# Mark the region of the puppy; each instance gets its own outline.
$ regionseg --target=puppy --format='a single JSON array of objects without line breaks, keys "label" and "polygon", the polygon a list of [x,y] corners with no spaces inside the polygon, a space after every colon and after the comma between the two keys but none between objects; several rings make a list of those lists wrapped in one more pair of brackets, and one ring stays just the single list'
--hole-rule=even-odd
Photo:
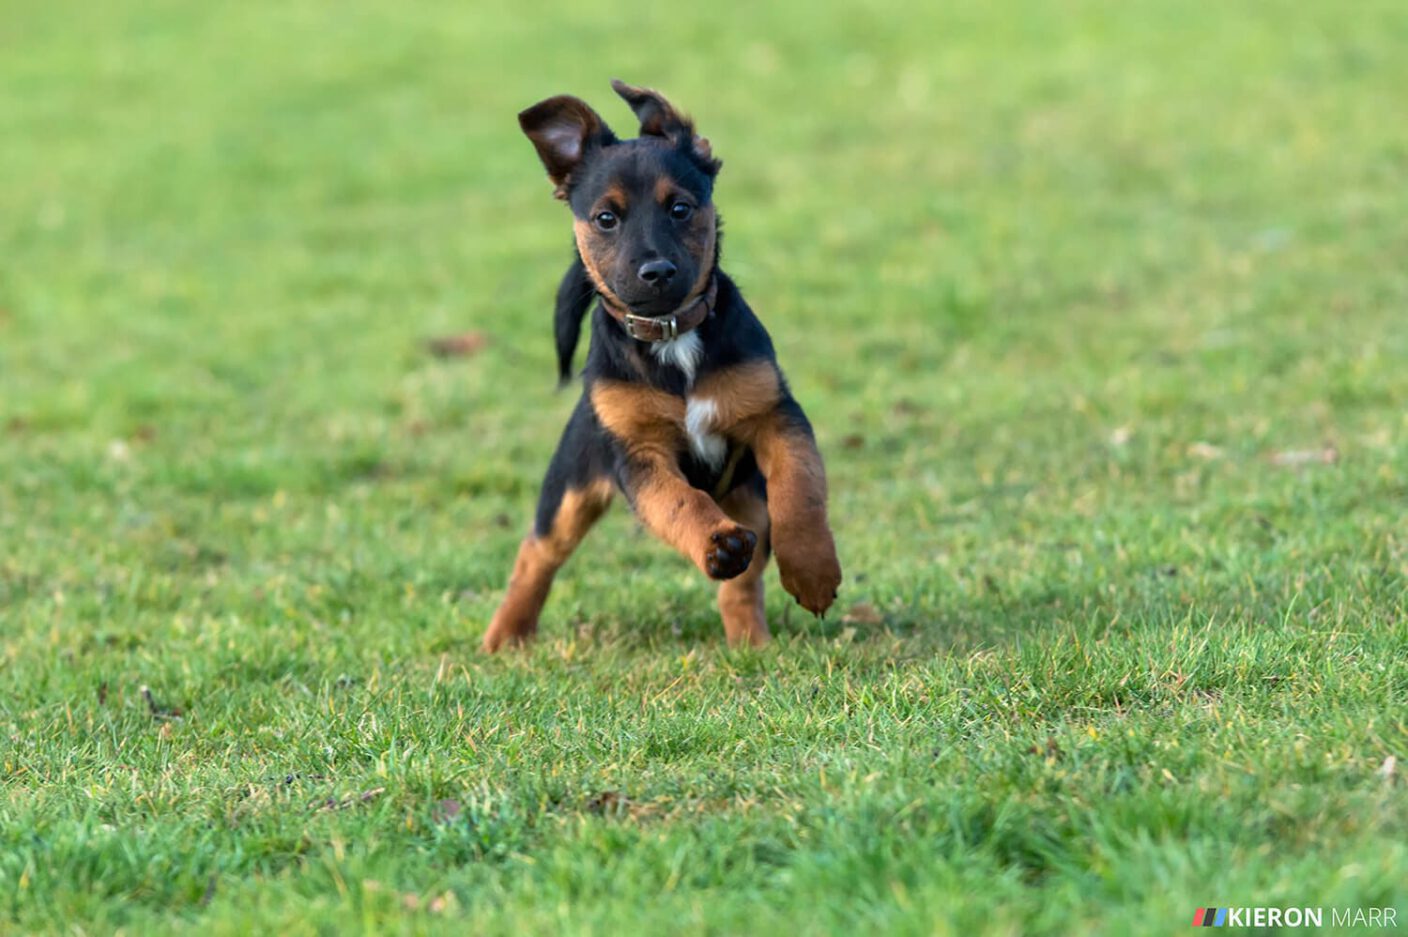
[{"label": "puppy", "polygon": [[637,139],[619,140],[592,108],[574,96],[554,96],[519,113],[520,126],[535,147],[559,198],[571,208],[576,251],[556,293],[555,332],[560,378],[568,381],[583,316],[592,307],[590,348],[582,376],[583,390],[546,473],[532,530],[521,544],[503,601],[482,642],[489,652],[532,638],[554,577],[619,490],[644,525],[718,583],[718,603],[728,643],[760,645],[770,640],[764,607],[763,571],[770,553],[775,554],[783,587],[807,610],[821,616],[834,601],[842,576],[827,518],[826,476],[809,421],[782,376],[769,335],[720,266],[720,222],[711,197],[721,164],[689,119],[656,92],[615,81],[612,87],[629,104],[640,124]]}]

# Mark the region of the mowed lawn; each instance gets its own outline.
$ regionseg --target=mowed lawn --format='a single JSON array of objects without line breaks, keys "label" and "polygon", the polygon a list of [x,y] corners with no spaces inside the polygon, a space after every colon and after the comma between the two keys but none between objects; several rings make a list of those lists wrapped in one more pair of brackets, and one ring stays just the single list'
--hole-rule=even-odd
[{"label": "mowed lawn", "polygon": [[[0,23],[0,932],[111,933],[1182,933],[1200,906],[1363,907],[1408,908],[1408,10],[1396,2],[867,4],[719,2],[628,11],[605,4],[14,2]],[[659,86],[693,114],[725,163],[716,199],[727,222],[725,262],[766,324],[827,456],[845,586],[826,621],[811,620],[769,579],[774,645],[757,653],[726,649],[709,582],[616,509],[559,578],[534,650],[487,659],[478,650],[574,391],[554,392],[550,301],[571,247],[568,219],[514,120],[520,108],[561,91],[587,96],[622,135],[635,132],[609,78]],[[426,340],[468,334],[469,355],[434,356]]]}]

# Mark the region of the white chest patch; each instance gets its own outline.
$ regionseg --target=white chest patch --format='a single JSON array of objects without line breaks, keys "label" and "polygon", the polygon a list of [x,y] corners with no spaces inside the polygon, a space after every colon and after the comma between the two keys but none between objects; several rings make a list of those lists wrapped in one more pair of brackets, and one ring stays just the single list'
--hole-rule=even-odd
[{"label": "white chest patch", "polygon": [[686,405],[685,427],[691,449],[696,456],[716,471],[721,468],[727,454],[727,442],[723,437],[713,432],[718,414],[716,402],[706,398],[690,398]]},{"label": "white chest patch", "polygon": [[674,365],[684,373],[687,383],[692,384],[703,350],[699,336],[692,331],[667,341],[653,343],[651,347],[652,354],[663,363]]}]

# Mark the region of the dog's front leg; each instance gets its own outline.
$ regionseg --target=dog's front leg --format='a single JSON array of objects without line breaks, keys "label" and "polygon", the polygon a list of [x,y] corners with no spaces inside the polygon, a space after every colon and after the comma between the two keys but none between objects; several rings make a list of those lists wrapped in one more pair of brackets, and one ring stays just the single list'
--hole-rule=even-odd
[{"label": "dog's front leg", "polygon": [[784,398],[777,408],[757,421],[752,443],[759,467],[767,481],[768,512],[771,520],[771,540],[783,587],[806,609],[821,616],[833,603],[843,576],[827,518],[827,487],[824,467],[809,423],[797,402]]},{"label": "dog's front leg", "polygon": [[727,581],[747,570],[758,540],[757,533],[730,520],[708,494],[691,486],[678,466],[678,454],[683,444],[685,407],[683,399],[652,388],[605,380],[594,383],[589,394],[597,418],[618,446],[618,479],[635,512],[647,528],[686,556],[711,578]]},{"label": "dog's front leg", "polygon": [[648,529],[682,553],[714,580],[732,579],[747,570],[758,542],[757,533],[732,521],[707,493],[691,486],[680,471],[670,453],[638,450],[628,457],[622,474],[625,491],[639,518]]}]

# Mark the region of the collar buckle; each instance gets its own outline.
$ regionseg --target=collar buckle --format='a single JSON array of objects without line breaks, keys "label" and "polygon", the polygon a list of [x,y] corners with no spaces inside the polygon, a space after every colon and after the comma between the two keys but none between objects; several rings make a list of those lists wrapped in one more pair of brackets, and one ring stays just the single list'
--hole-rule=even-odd
[{"label": "collar buckle", "polygon": [[628,313],[622,320],[625,330],[630,337],[637,340],[653,342],[673,340],[679,336],[678,319],[673,314],[663,319],[637,316]]}]

